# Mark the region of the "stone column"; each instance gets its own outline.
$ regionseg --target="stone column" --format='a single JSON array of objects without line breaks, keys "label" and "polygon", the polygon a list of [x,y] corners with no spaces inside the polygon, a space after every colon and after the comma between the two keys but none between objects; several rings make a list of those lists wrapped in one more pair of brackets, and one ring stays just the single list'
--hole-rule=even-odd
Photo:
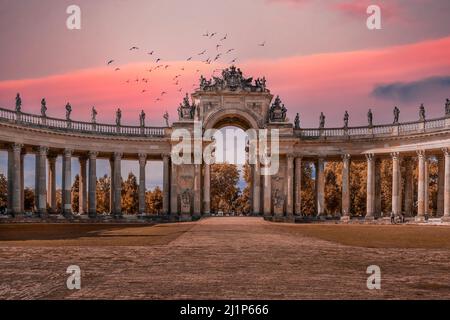
[{"label": "stone column", "polygon": [[56,192],[56,160],[57,156],[53,154],[52,154],[48,156],[48,191],[47,189],[48,195],[47,200],[49,204],[50,210],[51,213],[55,213],[57,211]]},{"label": "stone column", "polygon": [[417,221],[422,221],[424,220],[425,212],[425,205],[424,201],[425,201],[424,197],[425,193],[425,151],[423,150],[419,150],[418,152],[417,150],[418,160],[418,201],[417,210],[418,210],[416,218]]},{"label": "stone column", "polygon": [[429,213],[429,162],[427,157],[425,157],[424,160],[424,213],[425,215],[429,215],[430,211]]},{"label": "stone column", "polygon": [[114,161],[114,174],[113,178],[114,182],[114,187],[113,191],[114,195],[114,204],[113,209],[114,209],[113,213],[115,217],[121,217],[122,215],[121,198],[122,189],[121,172],[121,163],[122,153],[116,152],[115,152],[113,157]]},{"label": "stone column", "polygon": [[11,159],[10,157],[11,162],[10,173],[9,179],[11,179],[10,189],[11,193],[11,212],[14,216],[22,214],[21,207],[21,181],[20,183],[21,177],[21,154],[23,146],[24,145],[16,143],[12,145],[11,154]]},{"label": "stone column", "polygon": [[400,214],[399,209],[399,191],[400,189],[399,184],[400,180],[399,177],[400,173],[399,158],[399,153],[397,152],[393,152],[395,153],[391,153],[392,161],[392,170],[393,168],[392,175],[392,211],[394,215],[398,215]]},{"label": "stone column", "polygon": [[201,217],[201,165],[199,164],[194,164],[194,202],[193,211],[194,209],[193,216]]},{"label": "stone column", "polygon": [[72,186],[71,175],[71,161],[73,150],[65,149],[62,160],[62,210],[64,216],[72,216],[72,201],[71,190]]},{"label": "stone column", "polygon": [[164,154],[162,155],[163,159],[163,215],[167,215],[169,214],[170,202],[170,155],[168,154]]},{"label": "stone column", "polygon": [[209,211],[211,210],[210,205],[210,164],[205,163],[204,166],[204,182],[203,180],[204,185],[203,192],[204,192],[203,197],[203,202],[204,200],[203,207],[203,213],[208,216],[211,212]]},{"label": "stone column", "polygon": [[316,173],[316,192],[317,212],[317,216],[323,216],[325,213],[325,200],[324,196],[325,182],[325,177],[324,172],[325,162],[323,158],[319,158],[317,162]]},{"label": "stone column", "polygon": [[412,216],[413,214],[413,195],[414,191],[413,178],[413,160],[410,158],[406,159],[405,160],[405,193],[404,202],[405,216]]},{"label": "stone column", "polygon": [[[172,160],[171,162],[171,172],[170,176],[171,180],[170,195],[170,212],[172,216],[176,217],[178,214],[178,193],[177,166]],[[206,179],[206,172],[205,173],[205,181]],[[206,190],[206,185],[205,188]],[[206,170],[206,166],[205,169]]]},{"label": "stone column", "polygon": [[13,212],[13,195],[14,185],[13,181],[14,169],[14,157],[13,146],[11,146],[8,150],[8,164],[7,185],[8,190],[7,195],[7,204],[8,214],[12,214]]},{"label": "stone column", "polygon": [[24,182],[24,161],[25,153],[23,152],[21,153],[20,162],[20,212],[24,213],[24,187],[25,189]]},{"label": "stone column", "polygon": [[138,189],[139,195],[139,213],[140,215],[144,215],[146,211],[145,195],[146,191],[146,173],[147,155],[145,154],[139,154],[139,191]]},{"label": "stone column", "polygon": [[374,219],[375,209],[375,159],[374,154],[366,154],[367,164],[367,191],[366,208],[367,212],[365,218],[368,220],[372,220]]},{"label": "stone column", "polygon": [[253,214],[258,216],[261,212],[260,204],[261,202],[261,183],[260,166],[259,159],[257,159],[255,164],[252,166],[254,166],[253,177]]},{"label": "stone column", "polygon": [[351,216],[350,211],[350,155],[345,153],[342,157],[343,164],[342,171],[342,214],[341,219],[344,220],[349,220]]},{"label": "stone column", "polygon": [[381,159],[377,158],[375,160],[375,203],[374,216],[378,217],[382,216],[382,211],[381,192],[381,183],[382,185],[381,176]]},{"label": "stone column", "polygon": [[444,221],[450,221],[450,150],[446,148],[443,149],[445,161],[444,171],[445,169],[444,190],[444,213],[442,219]]},{"label": "stone column", "polygon": [[40,146],[37,152],[38,169],[37,176],[38,176],[37,180],[38,184],[36,190],[37,188],[37,194],[38,204],[37,206],[39,215],[43,216],[47,214],[47,207],[46,174],[46,162],[48,150],[48,147]]},{"label": "stone column", "polygon": [[445,190],[444,192],[445,180],[445,160],[443,156],[439,155],[438,157],[437,155],[438,167],[438,186],[437,203],[437,207],[436,216],[440,217],[443,216],[444,208],[444,198]]},{"label": "stone column", "polygon": [[302,158],[298,155],[295,159],[295,182],[294,186],[295,190],[294,191],[295,211],[295,215],[301,215],[301,185],[302,165]]},{"label": "stone column", "polygon": [[88,211],[89,217],[94,218],[97,216],[97,210],[96,205],[97,207],[96,194],[96,186],[97,182],[96,171],[96,161],[98,153],[94,151],[90,151],[88,155],[89,159],[89,174],[88,197]]},{"label": "stone column", "polygon": [[109,202],[110,207],[109,208],[109,212],[111,216],[114,215],[114,197],[115,193],[114,192],[115,188],[114,171],[114,161],[113,156],[109,159],[110,169],[110,204]]},{"label": "stone column", "polygon": [[287,164],[286,168],[287,172],[286,181],[287,185],[286,188],[287,194],[286,215],[289,216],[293,216],[294,212],[294,163],[294,159],[293,155],[287,155]]},{"label": "stone column", "polygon": [[87,171],[86,173],[87,165],[87,157],[83,156],[79,158],[80,169],[79,184],[79,213],[82,214],[86,214],[88,205],[87,204]]},{"label": "stone column", "polygon": [[264,205],[263,212],[264,216],[271,216],[272,214],[272,193],[271,184],[272,176],[268,174],[267,174],[263,176],[264,185],[263,188],[264,188],[263,193],[264,191],[263,204]]}]

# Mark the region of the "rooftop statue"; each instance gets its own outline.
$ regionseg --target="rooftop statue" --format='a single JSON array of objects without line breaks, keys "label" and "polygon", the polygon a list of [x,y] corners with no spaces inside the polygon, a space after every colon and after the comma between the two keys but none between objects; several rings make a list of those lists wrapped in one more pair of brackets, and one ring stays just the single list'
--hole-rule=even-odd
[{"label": "rooftop statue", "polygon": [[208,80],[201,75],[200,82],[200,90],[205,91],[217,91],[226,90],[235,91],[240,90],[252,92],[267,92],[266,85],[266,81],[265,77],[256,79],[253,85],[253,78],[245,78],[242,73],[242,71],[234,66],[223,70],[221,77],[214,77],[210,80]]},{"label": "rooftop statue", "polygon": [[450,101],[447,97],[445,107],[445,113],[448,117],[450,114]]},{"label": "rooftop statue", "polygon": [[322,129],[325,127],[325,114],[324,116],[323,112],[321,112],[320,117],[320,119],[319,128]]},{"label": "rooftop statue", "polygon": [[187,119],[189,120],[193,120],[194,118],[196,107],[195,103],[190,103],[188,94],[186,93],[184,100],[183,98],[183,103],[180,104],[178,108],[179,120],[183,120]]},{"label": "rooftop statue", "polygon": [[42,117],[46,117],[46,110],[47,112],[46,101],[44,97],[41,101],[41,115]]},{"label": "rooftop statue", "polygon": [[140,114],[140,118],[139,116],[140,121],[140,125],[141,127],[145,127],[145,118],[146,116],[144,110],[142,110]]},{"label": "rooftop statue", "polygon": [[423,104],[423,102],[419,108],[419,120],[421,121],[425,121],[426,118],[425,113],[425,108]]},{"label": "rooftop statue", "polygon": [[121,125],[121,119],[122,113],[120,108],[118,108],[116,112],[116,125],[119,126]]},{"label": "rooftop statue", "polygon": [[373,126],[373,114],[370,108],[367,115],[368,122],[368,126],[371,127]]},{"label": "rooftop statue", "polygon": [[68,121],[72,120],[70,118],[72,110],[72,108],[70,104],[71,103],[67,103],[65,107],[66,111],[66,120]]},{"label": "rooftop statue", "polygon": [[274,101],[269,110],[269,118],[271,122],[285,122],[286,118],[286,114],[287,110],[279,97],[280,96],[277,96]]},{"label": "rooftop statue", "polygon": [[397,124],[399,123],[399,117],[400,111],[398,107],[396,106],[395,106],[393,111],[394,117],[394,122],[392,123]]},{"label": "rooftop statue", "polygon": [[96,110],[94,106],[93,105],[91,112],[91,122],[95,124],[96,122],[97,111]]},{"label": "rooftop statue", "polygon": [[294,128],[296,129],[300,129],[300,120],[299,113],[297,113],[295,119],[294,124]]},{"label": "rooftop statue", "polygon": [[163,116],[163,117],[165,121],[166,127],[169,127],[169,115],[167,111],[166,110]]},{"label": "rooftop statue", "polygon": [[349,116],[348,112],[346,111],[345,110],[344,117],[344,128],[348,128]]},{"label": "rooftop statue", "polygon": [[21,112],[22,101],[19,93],[18,92],[16,96],[15,111],[17,112]]}]

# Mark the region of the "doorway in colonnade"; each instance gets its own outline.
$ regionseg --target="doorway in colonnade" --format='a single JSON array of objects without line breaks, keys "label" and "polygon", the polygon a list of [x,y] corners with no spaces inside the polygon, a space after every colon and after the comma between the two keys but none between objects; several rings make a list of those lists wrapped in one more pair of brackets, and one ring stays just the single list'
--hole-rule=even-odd
[{"label": "doorway in colonnade", "polygon": [[215,163],[210,166],[210,186],[211,214],[217,216],[246,216],[251,214],[252,209],[251,202],[252,198],[251,185],[251,168],[248,162],[247,150],[248,136],[246,132],[241,128],[236,126],[224,126],[217,130],[214,136],[216,145],[215,150]]}]

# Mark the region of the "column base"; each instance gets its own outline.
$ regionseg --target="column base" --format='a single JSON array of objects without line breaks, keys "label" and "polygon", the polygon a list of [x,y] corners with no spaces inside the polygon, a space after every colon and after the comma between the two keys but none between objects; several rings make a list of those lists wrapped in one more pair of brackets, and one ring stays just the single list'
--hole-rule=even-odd
[{"label": "column base", "polygon": [[441,218],[441,222],[450,222],[450,216],[444,216],[442,217]]},{"label": "column base", "polygon": [[416,221],[414,222],[426,222],[425,216],[416,216],[414,220]]},{"label": "column base", "polygon": [[351,218],[350,216],[341,216],[340,219],[340,221],[344,222],[348,222],[352,219]]},{"label": "column base", "polygon": [[365,216],[364,220],[365,218],[365,221],[374,221],[375,219],[375,217],[373,216]]},{"label": "column base", "polygon": [[90,212],[89,214],[88,212],[88,216],[90,219],[94,219],[97,218],[97,213],[96,212],[94,213]]}]

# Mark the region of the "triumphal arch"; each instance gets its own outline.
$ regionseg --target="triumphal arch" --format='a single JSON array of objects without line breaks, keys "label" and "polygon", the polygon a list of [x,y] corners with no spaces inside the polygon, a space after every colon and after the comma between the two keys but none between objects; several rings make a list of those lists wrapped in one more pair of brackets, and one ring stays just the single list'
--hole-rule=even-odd
[{"label": "triumphal arch", "polygon": [[[374,124],[372,113],[368,112],[366,126],[348,127],[348,114],[345,113],[343,127],[329,129],[325,124],[325,115],[321,115],[317,128],[303,128],[298,114],[292,122],[286,117],[287,110],[280,97],[273,95],[266,86],[265,78],[246,78],[238,68],[231,67],[222,71],[221,76],[208,79],[201,77],[199,86],[191,95],[184,98],[179,107],[176,121],[161,127],[145,126],[145,114],[141,113],[139,126],[121,125],[121,113],[118,109],[116,124],[97,123],[95,108],[90,122],[77,121],[71,118],[71,106],[67,104],[65,120],[47,116],[45,100],[41,101],[41,115],[25,113],[21,107],[21,97],[17,96],[15,109],[0,108],[0,147],[8,152],[8,214],[19,217],[24,211],[24,156],[30,152],[36,155],[35,211],[37,216],[46,217],[56,212],[56,183],[55,158],[62,155],[62,215],[73,220],[71,189],[71,158],[78,157],[80,164],[80,187],[79,200],[80,214],[98,220],[96,208],[96,160],[100,158],[109,159],[111,171],[110,217],[121,218],[121,160],[126,159],[139,160],[139,213],[145,217],[145,197],[146,165],[148,160],[163,160],[163,215],[173,220],[186,220],[211,214],[210,199],[210,163],[193,161],[214,144],[214,140],[204,135],[208,130],[232,125],[247,130],[277,132],[277,152],[278,166],[275,174],[262,174],[267,165],[258,158],[251,165],[251,197],[252,214],[290,221],[302,218],[301,191],[301,169],[304,162],[315,163],[315,197],[317,218],[325,218],[324,193],[325,184],[324,165],[327,161],[342,161],[342,194],[341,219],[348,220],[353,216],[350,210],[350,161],[367,161],[367,211],[364,218],[370,221],[381,217],[381,200],[379,162],[383,158],[392,161],[392,210],[394,214],[411,214],[415,205],[417,209],[416,220],[423,221],[428,213],[428,159],[435,156],[438,161],[438,216],[445,220],[450,219],[450,103],[447,99],[442,118],[427,119],[423,105],[418,108],[418,121],[403,123],[399,121],[398,111],[394,110],[394,118],[391,124]],[[173,135],[178,132],[189,132],[192,146],[189,152],[190,162],[177,163],[174,151],[180,140]],[[417,186],[414,185],[412,162],[417,162]],[[270,146],[264,151],[274,157],[273,151]],[[200,136],[195,134],[195,130],[200,130]],[[261,147],[256,139],[256,148]]]}]

